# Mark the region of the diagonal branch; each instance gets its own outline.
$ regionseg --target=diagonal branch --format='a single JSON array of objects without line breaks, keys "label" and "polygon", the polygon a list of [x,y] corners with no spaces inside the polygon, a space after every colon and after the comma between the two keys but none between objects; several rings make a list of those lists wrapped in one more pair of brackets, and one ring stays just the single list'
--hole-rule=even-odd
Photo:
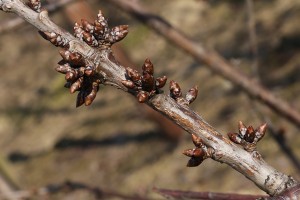
[{"label": "diagonal branch", "polygon": [[[4,33],[12,30],[15,29],[25,23],[25,21],[20,18],[14,18],[3,22],[1,22],[0,27],[0,34],[2,34]],[[76,0],[59,0],[57,2],[45,5],[45,7],[50,13],[58,11],[63,7],[69,4],[70,3],[74,2]]]},{"label": "diagonal branch", "polygon": [[[44,37],[57,46],[64,47],[63,57],[66,58],[72,54],[74,56],[79,54],[83,57],[87,72],[90,76],[94,72],[93,76],[100,80],[102,84],[111,85],[126,92],[128,92],[138,96],[140,102],[146,102],[149,106],[165,115],[191,134],[200,138],[209,149],[209,157],[219,162],[227,164],[241,173],[256,184],[260,188],[271,195],[277,195],[298,184],[293,178],[278,171],[266,163],[256,151],[250,152],[244,150],[226,138],[206,122],[196,113],[187,106],[187,101],[192,101],[194,96],[190,94],[187,99],[181,103],[182,98],[177,86],[174,82],[171,88],[171,97],[161,93],[160,91],[152,93],[148,96],[140,90],[137,95],[135,90],[131,90],[127,87],[136,88],[129,82],[124,82],[130,76],[133,80],[140,76],[133,71],[127,70],[116,61],[111,51],[110,44],[106,41],[119,41],[116,37],[111,38],[107,33],[104,37],[97,49],[86,44],[95,45],[92,41],[88,39],[92,37],[84,38],[86,43],[60,28],[53,22],[48,17],[47,11],[43,10],[40,12],[32,10],[19,0],[0,0],[0,9],[7,12],[13,12],[30,23],[38,29],[44,32]],[[146,60],[143,68],[143,72],[147,72],[150,77],[153,72],[150,61]],[[85,104],[89,105],[95,96],[94,92],[94,84],[90,98],[85,99]],[[141,80],[147,83],[143,85],[144,89],[149,89],[148,81],[154,80],[153,79]],[[105,21],[100,12],[98,16],[101,22]],[[71,79],[75,74],[69,73],[66,79]],[[88,30],[89,24],[84,22]],[[193,89],[191,94],[195,93],[196,88]],[[67,57],[66,49],[70,52]],[[73,62],[80,62],[74,58]],[[118,33],[113,36],[120,36]],[[211,62],[216,62],[220,59],[215,60]],[[125,26],[120,26],[120,28],[125,28]],[[80,29],[77,25],[76,30]],[[95,70],[91,71],[94,66]],[[160,86],[164,84],[157,84]],[[153,88],[151,87],[151,93]]]},{"label": "diagonal branch", "polygon": [[137,1],[127,0],[109,0],[118,7],[131,15],[155,31],[192,56],[199,62],[203,62],[212,70],[234,84],[240,87],[249,95],[255,98],[272,109],[278,114],[291,122],[298,127],[300,127],[300,113],[296,109],[292,107],[285,101],[277,97],[271,92],[255,80],[248,77],[244,74],[236,69],[227,61],[223,57],[213,50],[206,49],[205,47],[198,43],[194,42],[177,29],[175,28],[161,17],[151,13],[141,6]]}]

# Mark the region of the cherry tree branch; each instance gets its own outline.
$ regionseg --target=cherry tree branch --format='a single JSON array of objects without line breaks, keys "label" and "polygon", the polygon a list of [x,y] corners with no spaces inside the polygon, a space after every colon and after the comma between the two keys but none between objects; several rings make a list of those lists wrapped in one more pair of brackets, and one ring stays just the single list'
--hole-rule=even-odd
[{"label": "cherry tree branch", "polygon": [[[170,89],[170,96],[164,94],[158,88],[154,88],[153,83],[153,64],[147,59],[143,67],[143,75],[141,81],[141,75],[131,69],[126,69],[115,60],[110,47],[112,43],[116,42],[125,37],[127,33],[126,26],[121,26],[113,28],[110,32],[107,28],[107,23],[100,12],[94,26],[85,21],[82,22],[83,26],[75,25],[75,34],[79,39],[59,27],[49,19],[47,11],[39,8],[39,4],[34,4],[39,0],[31,0],[31,9],[19,0],[0,0],[0,8],[6,12],[13,12],[43,32],[42,36],[57,46],[65,48],[61,53],[62,57],[70,63],[60,62],[61,65],[57,68],[58,71],[66,73],[66,79],[71,80],[80,73],[84,73],[87,80],[80,78],[69,86],[72,93],[78,90],[79,86],[84,88],[78,93],[77,106],[84,104],[89,105],[93,100],[98,89],[98,84],[110,85],[129,93],[136,95],[140,102],[144,102],[154,109],[160,112],[172,120],[193,136],[193,140],[196,147],[197,151],[185,151],[186,155],[194,154],[198,156],[202,156],[201,159],[210,157],[216,161],[227,164],[255,183],[258,187],[272,196],[277,195],[299,184],[293,178],[278,171],[266,163],[258,152],[254,150],[246,150],[235,144],[225,137],[211,126],[199,115],[189,108],[188,104],[195,98],[196,88],[192,88],[188,93],[185,99],[181,97],[181,92],[178,84],[171,80]],[[88,31],[94,31],[93,35],[104,32],[105,34],[99,36],[98,41],[94,40],[92,35]],[[162,87],[166,79],[163,77],[158,80],[157,87]],[[80,66],[83,62],[86,67],[73,69],[69,63]],[[265,124],[260,129],[265,130]],[[261,133],[252,131],[251,133]],[[211,62],[218,62],[218,57],[217,60]]]},{"label": "cherry tree branch", "polygon": [[206,48],[202,45],[192,40],[179,30],[168,23],[165,19],[148,11],[136,1],[132,0],[110,0],[108,1],[114,4],[118,7],[146,25],[168,40],[173,44],[185,51],[199,62],[204,63],[213,71],[231,82],[235,85],[238,86],[249,95],[253,97],[269,107],[278,114],[288,120],[299,128],[300,126],[300,113],[285,101],[275,96],[271,91],[267,89],[255,80],[250,78],[235,68],[219,54],[215,51]]},{"label": "cherry tree branch", "polygon": [[[10,31],[19,27],[26,22],[21,18],[14,18],[3,22],[1,22],[0,27],[0,34],[2,34],[6,32]],[[70,3],[74,2],[76,0],[59,0],[57,2],[45,5],[45,7],[50,13],[58,11],[63,7],[69,4]]]}]

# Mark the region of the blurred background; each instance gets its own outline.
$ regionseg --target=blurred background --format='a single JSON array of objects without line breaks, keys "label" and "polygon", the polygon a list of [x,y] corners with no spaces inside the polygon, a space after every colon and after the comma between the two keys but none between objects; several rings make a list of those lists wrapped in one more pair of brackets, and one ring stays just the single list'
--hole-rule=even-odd
[{"label": "blurred background", "polygon": [[[137,195],[151,199],[164,199],[152,191],[153,187],[184,190],[260,194],[265,194],[242,175],[227,166],[207,159],[197,168],[186,168],[187,158],[181,154],[184,149],[193,148],[190,136],[179,128],[139,103],[130,95],[112,87],[101,87],[93,104],[88,107],[75,108],[76,94],[71,95],[64,86],[65,78],[53,69],[61,58],[57,49],[39,36],[36,29],[26,23],[13,28],[4,28],[17,16],[0,12],[0,70],[0,171],[1,179],[14,189],[30,191],[49,185],[63,184],[69,181],[127,195]],[[289,102],[296,110],[300,111],[300,1],[295,0],[241,1],[182,1],[141,0],[136,1],[153,13],[162,17],[198,43],[210,49],[214,49],[227,59],[235,68],[257,79],[277,96]],[[299,129],[264,105],[251,98],[236,86],[211,71],[205,64],[197,62],[189,55],[137,20],[118,8],[108,0],[75,0],[51,13],[51,18],[67,30],[72,31],[73,24],[83,18],[92,21],[101,8],[111,27],[121,24],[128,24],[130,32],[125,39],[114,47],[114,51],[121,64],[139,69],[147,57],[154,63],[157,76],[167,75],[168,79],[179,82],[184,92],[194,85],[199,87],[198,99],[190,106],[209,123],[224,135],[228,132],[237,131],[237,124],[239,120],[255,128],[266,121],[270,122],[281,142],[288,147],[290,153],[285,153],[269,132],[257,147],[267,162],[280,171],[300,179],[300,169],[295,159],[300,158],[300,144]],[[70,191],[66,189],[52,195],[47,199],[98,199],[88,190]],[[59,1],[49,0],[43,4],[54,4]],[[102,199],[124,199],[120,197],[105,197]],[[42,197],[30,197],[37,200]],[[251,32],[255,34],[254,41]]]}]

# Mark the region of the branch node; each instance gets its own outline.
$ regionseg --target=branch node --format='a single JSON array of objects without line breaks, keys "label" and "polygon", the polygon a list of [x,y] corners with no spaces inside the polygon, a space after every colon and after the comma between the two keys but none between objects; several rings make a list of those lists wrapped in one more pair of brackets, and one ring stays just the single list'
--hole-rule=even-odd
[{"label": "branch node", "polygon": [[244,122],[239,121],[238,125],[239,133],[236,133],[230,132],[227,134],[230,140],[235,143],[238,144],[240,144],[246,151],[251,152],[255,151],[257,143],[260,141],[265,134],[267,128],[267,124],[265,123],[261,125],[256,129],[255,129],[251,126],[246,127],[243,123]]},{"label": "branch node", "polygon": [[192,87],[186,94],[185,97],[183,97],[181,89],[178,83],[172,80],[170,82],[170,88],[169,86],[170,93],[170,97],[174,99],[178,104],[182,105],[187,106],[193,102],[197,97],[198,93],[198,87],[196,86]]},{"label": "branch node", "polygon": [[205,159],[210,158],[211,158],[214,151],[211,147],[207,147],[203,142],[201,138],[194,134],[191,134],[193,143],[194,144],[196,148],[191,149],[187,149],[183,151],[183,154],[189,157],[190,157],[190,159],[187,164],[187,167],[195,167],[200,165]]},{"label": "branch node", "polygon": [[126,72],[125,76],[128,80],[122,80],[122,84],[127,88],[128,88],[131,93],[136,94],[137,99],[140,103],[144,103],[145,102],[151,98],[156,94],[160,93],[159,89],[163,87],[165,84],[167,80],[167,76],[160,77],[155,79],[153,75],[154,73],[154,67],[150,60],[150,59],[147,58],[144,63],[142,67],[142,73],[141,75],[138,71],[131,68],[126,68]]}]

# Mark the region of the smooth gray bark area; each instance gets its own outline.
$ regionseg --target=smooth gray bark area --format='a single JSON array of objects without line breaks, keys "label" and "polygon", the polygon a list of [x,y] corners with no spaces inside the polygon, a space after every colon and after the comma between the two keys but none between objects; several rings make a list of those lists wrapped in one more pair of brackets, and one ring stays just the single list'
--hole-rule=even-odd
[{"label": "smooth gray bark area", "polygon": [[[278,171],[269,165],[264,161],[259,153],[255,151],[251,152],[246,151],[242,148],[233,143],[222,135],[206,122],[196,113],[188,107],[180,105],[170,97],[164,94],[157,94],[149,100],[148,105],[165,115],[191,134],[195,134],[202,139],[207,146],[212,148],[212,159],[222,163],[226,163],[252,181],[260,188],[272,196],[277,195],[289,188],[299,184],[293,178]],[[44,32],[53,32],[59,35],[69,42],[69,51],[79,53],[84,57],[86,62],[97,67],[97,72],[105,85],[111,85],[128,92],[127,88],[120,82],[126,79],[125,75],[126,73],[125,68],[115,60],[110,48],[106,46],[102,48],[96,49],[88,46],[85,42],[81,41],[59,27],[48,18],[47,10],[39,13],[35,12],[18,0],[0,0],[0,7],[3,11],[15,13],[30,23],[38,29]]]}]

